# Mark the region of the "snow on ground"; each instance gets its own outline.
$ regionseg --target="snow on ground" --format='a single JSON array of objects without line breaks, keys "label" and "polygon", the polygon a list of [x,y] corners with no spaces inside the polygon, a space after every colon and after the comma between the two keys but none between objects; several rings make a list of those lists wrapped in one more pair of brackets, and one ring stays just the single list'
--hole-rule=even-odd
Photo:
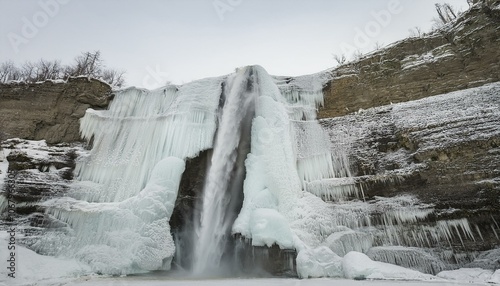
[{"label": "snow on ground", "polygon": [[324,278],[314,279],[298,279],[268,278],[262,279],[258,278],[254,279],[223,279],[201,280],[193,280],[187,279],[179,280],[163,279],[143,277],[128,277],[124,278],[106,278],[102,279],[90,278],[83,278],[64,285],[75,285],[116,286],[124,286],[129,285],[140,286],[144,285],[153,286],[167,285],[172,286],[188,286],[192,285],[209,286],[260,286],[264,285],[271,286],[330,286],[334,285],[351,286],[441,286],[455,286],[466,285],[470,286],[479,285],[492,285],[483,283],[450,282],[446,281],[398,281],[376,280],[352,280]]},{"label": "snow on ground", "polygon": [[462,268],[457,270],[443,271],[437,274],[437,276],[448,280],[458,281],[472,283],[490,282],[491,283],[500,283],[499,279],[500,277],[500,271],[497,270],[495,273],[491,270],[478,268]]},{"label": "snow on ground", "polygon": [[[0,285],[53,285],[57,284],[59,285],[65,281],[73,280],[81,275],[86,275],[90,274],[90,267],[75,260],[70,260],[40,255],[31,250],[25,248],[17,244],[9,246],[15,246],[15,249],[8,250],[8,242],[9,234],[5,231],[1,231],[0,234]],[[8,269],[9,266],[6,260],[10,259],[10,252],[15,253],[15,269]],[[11,270],[15,270],[14,278],[9,277]]]}]

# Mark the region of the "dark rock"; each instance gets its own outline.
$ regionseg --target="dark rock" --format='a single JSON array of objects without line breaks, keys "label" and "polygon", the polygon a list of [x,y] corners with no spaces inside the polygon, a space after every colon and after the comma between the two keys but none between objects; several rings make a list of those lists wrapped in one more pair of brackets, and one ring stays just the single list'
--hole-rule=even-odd
[{"label": "dark rock", "polygon": [[[414,37],[405,39],[354,62],[343,65],[331,71],[333,78],[324,88],[325,104],[319,111],[318,118],[326,118],[344,115],[363,109],[395,103],[414,100],[430,96],[473,87],[500,80],[500,52],[498,48],[500,41],[500,9],[493,9],[499,2],[489,1],[482,1],[457,19],[451,27],[446,27],[421,37]],[[421,56],[430,53],[435,57],[432,61],[424,62]]]},{"label": "dark rock", "polygon": [[20,83],[0,84],[0,140],[11,138],[21,138],[35,140],[45,140],[49,143],[71,142],[80,141],[79,128],[79,119],[82,118],[87,108],[101,109],[107,107],[111,90],[110,86],[100,81],[86,78],[70,78],[67,83],[55,83],[48,81],[42,83],[30,84]]}]

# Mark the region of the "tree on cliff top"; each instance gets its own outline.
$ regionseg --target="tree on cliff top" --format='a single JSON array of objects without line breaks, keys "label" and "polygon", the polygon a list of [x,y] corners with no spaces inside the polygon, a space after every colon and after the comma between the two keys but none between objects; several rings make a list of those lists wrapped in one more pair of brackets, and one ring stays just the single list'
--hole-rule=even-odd
[{"label": "tree on cliff top", "polygon": [[100,79],[115,87],[121,87],[124,83],[124,72],[113,69],[106,68],[102,59],[100,51],[84,52],[75,58],[73,64],[64,66],[57,60],[50,61],[42,59],[36,62],[27,62],[18,67],[11,61],[0,63],[0,83],[6,83],[12,81],[22,81],[32,83],[41,81],[62,79],[66,80],[70,77],[85,76],[91,78]]}]

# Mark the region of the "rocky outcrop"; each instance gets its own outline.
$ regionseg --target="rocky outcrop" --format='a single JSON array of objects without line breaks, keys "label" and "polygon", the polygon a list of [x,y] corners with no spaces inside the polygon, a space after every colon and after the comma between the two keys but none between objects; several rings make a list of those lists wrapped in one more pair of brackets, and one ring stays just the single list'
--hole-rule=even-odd
[{"label": "rocky outcrop", "polygon": [[[329,134],[334,148],[342,147],[348,154],[358,188],[363,191],[363,200],[373,205],[382,198],[394,198],[402,196],[415,196],[428,212],[413,221],[406,221],[401,226],[400,231],[409,235],[410,239],[399,241],[397,245],[413,247],[411,236],[419,235],[417,229],[429,229],[428,225],[435,224],[439,227],[454,225],[451,236],[447,238],[449,246],[443,247],[430,243],[428,247],[438,247],[440,254],[447,248],[455,254],[454,263],[462,265],[471,261],[477,252],[492,250],[500,245],[500,109],[500,83],[495,83],[479,87],[409,102],[390,105],[364,110],[347,116],[321,120],[322,125]],[[387,221],[382,213],[369,213],[372,222],[387,226]],[[466,223],[464,228],[459,231],[461,223]],[[423,236],[424,241],[432,238]],[[411,210],[404,216],[411,216]]]},{"label": "rocky outcrop", "polygon": [[98,80],[83,78],[70,78],[67,82],[61,83],[49,81],[32,84],[20,83],[0,84],[0,140],[11,138],[20,138],[34,140],[46,140],[48,144],[55,143],[80,141],[79,128],[79,119],[84,115],[87,108],[101,109],[106,107],[109,102],[111,89],[109,85]]},{"label": "rocky outcrop", "polygon": [[431,96],[482,85],[500,80],[500,16],[499,2],[488,0],[477,3],[467,12],[451,24],[426,36],[409,38],[366,56],[357,61],[342,66],[331,71],[333,79],[324,87],[325,102],[324,107],[319,110],[319,118],[326,118],[345,115],[359,110],[394,103],[409,101]]},{"label": "rocky outcrop", "polygon": [[[6,154],[6,156],[0,156],[0,216],[2,220],[0,224],[4,223],[7,218],[16,221],[18,225],[23,225],[27,228],[32,227],[49,226],[51,221],[48,215],[44,214],[45,208],[42,203],[47,200],[62,196],[66,194],[73,179],[73,171],[75,167],[75,160],[84,150],[79,143],[72,144],[64,143],[48,146],[45,141],[32,141],[21,139],[9,139],[0,144],[0,155]],[[7,211],[7,198],[12,203],[13,208]],[[12,183],[7,183],[8,177]]]}]

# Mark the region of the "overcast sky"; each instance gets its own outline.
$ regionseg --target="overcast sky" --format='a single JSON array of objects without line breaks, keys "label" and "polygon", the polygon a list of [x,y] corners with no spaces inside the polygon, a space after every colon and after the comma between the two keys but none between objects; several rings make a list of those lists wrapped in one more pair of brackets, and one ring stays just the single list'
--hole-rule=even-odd
[{"label": "overcast sky", "polygon": [[270,0],[64,0],[0,0],[0,61],[11,60],[18,63],[40,59],[58,59],[65,63],[70,63],[74,57],[83,51],[100,50],[107,66],[126,71],[126,84],[151,88],[164,85],[167,80],[178,84],[205,77],[222,75],[232,72],[236,67],[254,64],[262,65],[270,73],[276,75],[298,75],[318,72],[333,67],[336,63],[331,54],[351,53],[358,49],[363,52],[372,51],[377,43],[385,45],[408,36],[410,28],[419,27],[425,31],[430,29],[435,12],[433,4],[447,2],[462,10],[468,7],[465,0]]}]

